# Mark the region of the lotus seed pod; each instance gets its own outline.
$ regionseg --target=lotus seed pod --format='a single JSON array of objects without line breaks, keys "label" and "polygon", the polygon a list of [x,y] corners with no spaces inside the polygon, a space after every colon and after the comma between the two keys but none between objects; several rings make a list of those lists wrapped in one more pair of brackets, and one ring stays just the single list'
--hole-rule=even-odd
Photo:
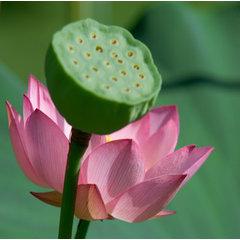
[{"label": "lotus seed pod", "polygon": [[144,44],[137,40],[126,30],[120,27],[103,25],[91,19],[86,19],[66,25],[62,30],[55,33],[52,40],[47,54],[45,67],[47,83],[52,99],[60,112],[73,127],[89,133],[102,134],[107,134],[117,130],[134,121],[146,114],[154,103],[161,86],[161,78],[153,62],[150,51]]}]

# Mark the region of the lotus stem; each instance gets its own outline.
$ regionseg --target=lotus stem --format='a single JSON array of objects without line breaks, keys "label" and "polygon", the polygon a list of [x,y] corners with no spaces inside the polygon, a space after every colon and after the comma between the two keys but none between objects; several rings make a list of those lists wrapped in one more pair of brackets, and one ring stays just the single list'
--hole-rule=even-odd
[{"label": "lotus stem", "polygon": [[59,232],[58,239],[67,239],[72,237],[72,230],[74,214],[76,194],[77,187],[80,168],[81,159],[88,145],[89,140],[91,135],[74,128],[72,130],[72,135],[69,147],[68,159],[66,168],[64,185],[62,201],[61,212],[60,217]]},{"label": "lotus stem", "polygon": [[78,224],[77,231],[75,237],[75,239],[85,239],[87,234],[88,229],[90,222],[91,221],[82,220],[80,219]]}]

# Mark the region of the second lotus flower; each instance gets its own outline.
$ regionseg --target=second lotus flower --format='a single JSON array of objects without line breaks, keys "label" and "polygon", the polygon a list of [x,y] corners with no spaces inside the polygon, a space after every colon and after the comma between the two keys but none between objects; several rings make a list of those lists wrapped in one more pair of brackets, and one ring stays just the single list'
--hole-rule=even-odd
[{"label": "second lotus flower", "polygon": [[[148,219],[166,216],[175,213],[164,209],[178,191],[194,174],[204,162],[214,148],[208,147],[195,148],[195,145],[189,145],[175,151],[179,132],[179,120],[176,106],[161,106],[153,109],[144,117],[120,130],[107,136],[92,135],[88,148],[83,158],[80,174],[75,209],[75,214],[79,219],[94,220],[117,218],[129,222],[140,222]],[[23,101],[23,119],[10,104],[6,103],[8,112],[10,135],[14,152],[19,165],[24,173],[32,182],[41,187],[53,189],[54,191],[42,193],[31,193],[37,198],[51,205],[60,206],[71,131],[71,127],[58,112],[53,103],[46,87],[31,75],[29,81],[28,92]]]}]

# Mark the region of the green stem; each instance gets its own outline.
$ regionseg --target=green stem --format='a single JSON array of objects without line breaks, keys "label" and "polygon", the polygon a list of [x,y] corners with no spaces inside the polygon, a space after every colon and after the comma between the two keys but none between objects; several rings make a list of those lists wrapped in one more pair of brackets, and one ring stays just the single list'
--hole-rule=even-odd
[{"label": "green stem", "polygon": [[75,203],[77,186],[78,185],[78,181],[80,166],[81,159],[88,145],[89,140],[91,135],[87,133],[82,132],[79,130],[72,128],[72,135],[70,144],[69,149],[67,164],[66,168],[64,185],[62,201],[61,212],[60,216],[59,233],[58,238],[64,239],[71,238],[72,234],[72,229],[74,214]]},{"label": "green stem", "polygon": [[80,218],[79,223],[77,229],[76,236],[75,234],[75,239],[85,239],[86,237],[86,236],[90,222],[91,221],[81,220]]}]

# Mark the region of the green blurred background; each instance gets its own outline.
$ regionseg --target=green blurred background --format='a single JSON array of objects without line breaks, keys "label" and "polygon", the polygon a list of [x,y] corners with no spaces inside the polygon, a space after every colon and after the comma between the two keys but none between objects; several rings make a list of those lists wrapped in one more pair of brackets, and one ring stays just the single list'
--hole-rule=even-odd
[{"label": "green blurred background", "polygon": [[91,17],[107,24],[115,24],[128,28],[134,36],[144,42],[151,50],[156,64],[164,80],[162,90],[155,105],[177,104],[179,109],[181,129],[177,148],[194,143],[198,146],[214,146],[215,150],[204,165],[188,184],[184,187],[170,204],[167,209],[178,211],[176,215],[136,224],[131,224],[116,220],[91,223],[87,237],[92,238],[240,238],[240,162],[239,136],[240,132],[240,3],[236,2],[101,2],[2,2],[0,10],[0,238],[56,238],[58,229],[59,209],[44,204],[31,196],[28,192],[44,190],[31,183],[22,173],[16,162],[10,142],[5,105],[6,98],[22,113],[22,95],[26,91],[29,72],[35,75],[40,81],[45,82],[43,65],[47,47],[53,33],[67,23],[82,18]]}]

